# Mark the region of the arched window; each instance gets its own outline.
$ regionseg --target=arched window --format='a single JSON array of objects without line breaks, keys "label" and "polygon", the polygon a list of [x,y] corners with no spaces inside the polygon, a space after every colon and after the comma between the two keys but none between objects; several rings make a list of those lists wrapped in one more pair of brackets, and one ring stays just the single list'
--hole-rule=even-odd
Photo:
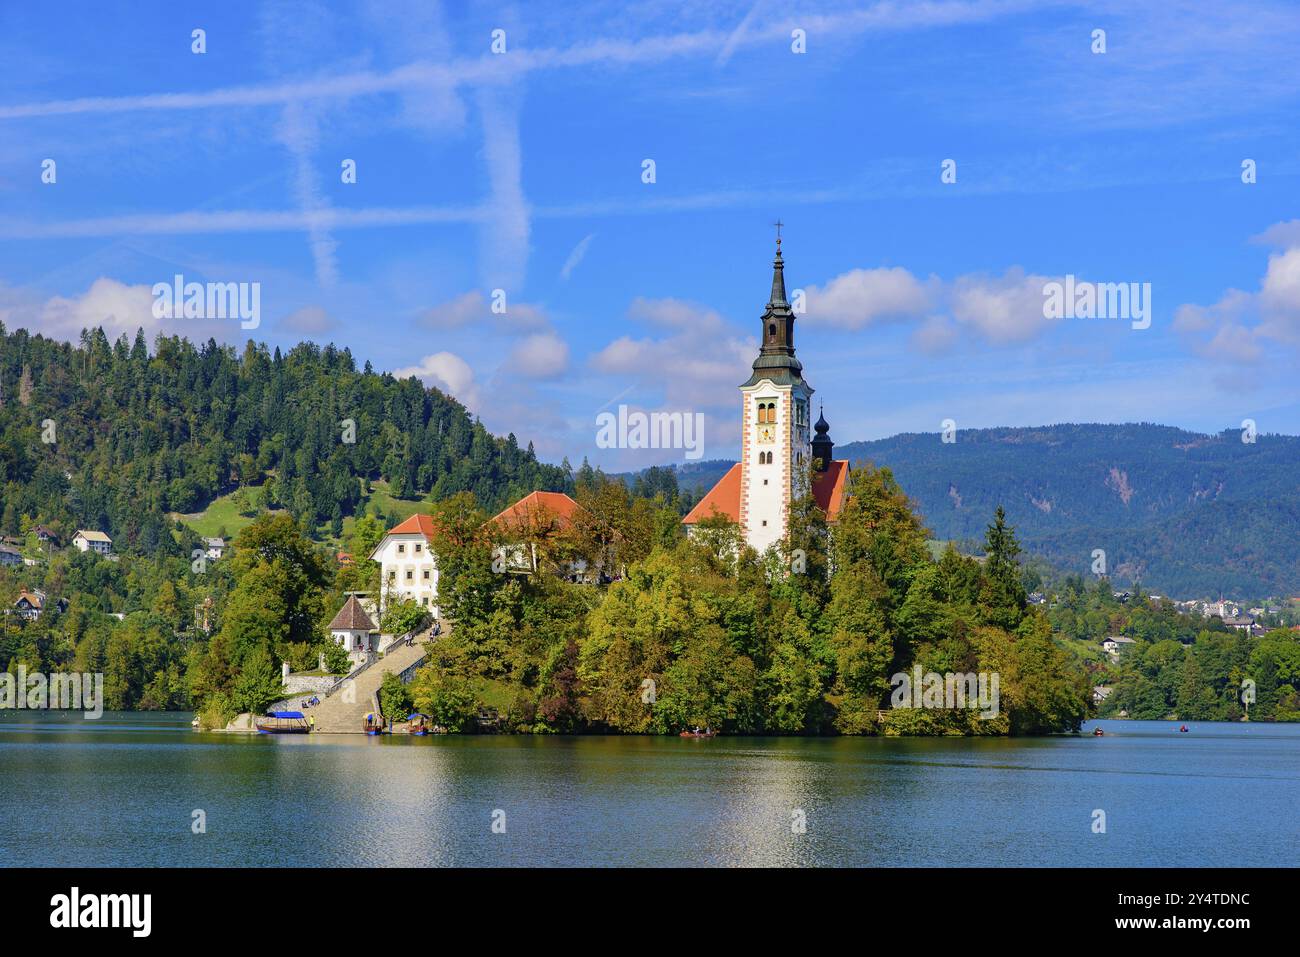
[{"label": "arched window", "polygon": [[769,338],[775,338],[776,334],[776,325],[772,322],[769,326]]}]

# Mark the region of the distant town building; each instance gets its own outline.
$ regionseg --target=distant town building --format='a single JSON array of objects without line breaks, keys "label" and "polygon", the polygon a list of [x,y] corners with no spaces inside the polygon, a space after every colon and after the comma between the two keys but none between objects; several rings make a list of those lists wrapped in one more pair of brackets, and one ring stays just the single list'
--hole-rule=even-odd
[{"label": "distant town building", "polygon": [[1113,659],[1118,660],[1122,649],[1135,643],[1134,639],[1124,636],[1110,636],[1102,641],[1102,647],[1107,654]]},{"label": "distant town building", "polygon": [[1113,688],[1106,686],[1094,686],[1092,690],[1092,697],[1095,704],[1100,705],[1109,697],[1113,690]]},{"label": "distant town building", "polygon": [[7,545],[0,544],[0,565],[5,565],[10,566],[23,564],[24,560],[19,550]]},{"label": "distant town building", "polygon": [[45,595],[42,591],[34,589],[30,591],[23,590],[14,603],[15,613],[27,620],[37,620],[43,612],[45,604]]},{"label": "distant town building", "polygon": [[1228,616],[1223,618],[1223,624],[1248,635],[1256,635],[1265,632],[1263,628],[1257,624],[1254,618],[1248,615],[1240,615],[1238,616]]},{"label": "distant town building", "polygon": [[206,556],[210,559],[214,560],[219,560],[223,557],[226,547],[226,543],[224,539],[220,537],[213,538],[204,538],[203,540]]},{"label": "distant town building", "polygon": [[101,555],[107,555],[111,553],[112,541],[108,534],[95,530],[78,530],[73,537],[72,542],[82,552],[92,551]]}]

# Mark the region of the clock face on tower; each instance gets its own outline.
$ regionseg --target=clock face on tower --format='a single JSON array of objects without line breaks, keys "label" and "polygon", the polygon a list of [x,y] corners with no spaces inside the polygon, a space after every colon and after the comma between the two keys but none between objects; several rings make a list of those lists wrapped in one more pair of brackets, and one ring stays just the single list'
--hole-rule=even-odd
[{"label": "clock face on tower", "polygon": [[758,434],[758,442],[765,444],[769,444],[775,442],[775,426],[771,424],[759,425]]}]

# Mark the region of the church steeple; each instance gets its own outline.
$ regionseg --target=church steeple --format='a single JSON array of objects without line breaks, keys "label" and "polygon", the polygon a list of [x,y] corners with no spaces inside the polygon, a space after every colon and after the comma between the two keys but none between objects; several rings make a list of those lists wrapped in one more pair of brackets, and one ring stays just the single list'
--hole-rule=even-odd
[{"label": "church steeple", "polygon": [[770,307],[777,304],[786,304],[786,293],[783,272],[783,262],[781,250],[781,240],[778,232],[775,258],[773,264],[774,270],[771,293],[768,305]]},{"label": "church steeple", "polygon": [[761,319],[760,353],[753,365],[754,374],[745,385],[751,385],[767,377],[780,385],[802,381],[802,364],[795,358],[794,337],[794,313],[787,298],[784,276],[784,266],[778,222],[778,233],[770,296]]},{"label": "church steeple", "polygon": [[825,471],[832,460],[834,443],[829,434],[829,426],[824,417],[824,406],[819,413],[819,418],[814,426],[815,436],[811,443],[812,454],[817,471]]}]

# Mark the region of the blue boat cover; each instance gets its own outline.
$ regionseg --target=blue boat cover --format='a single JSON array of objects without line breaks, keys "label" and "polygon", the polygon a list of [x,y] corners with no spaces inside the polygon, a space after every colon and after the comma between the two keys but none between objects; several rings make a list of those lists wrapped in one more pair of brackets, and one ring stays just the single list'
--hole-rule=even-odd
[{"label": "blue boat cover", "polygon": [[430,716],[420,713],[411,713],[408,717],[407,721],[411,721],[418,717],[427,719]]},{"label": "blue boat cover", "polygon": [[274,711],[269,713],[269,716],[276,718],[297,719],[301,719],[305,717],[303,713],[299,711]]}]

